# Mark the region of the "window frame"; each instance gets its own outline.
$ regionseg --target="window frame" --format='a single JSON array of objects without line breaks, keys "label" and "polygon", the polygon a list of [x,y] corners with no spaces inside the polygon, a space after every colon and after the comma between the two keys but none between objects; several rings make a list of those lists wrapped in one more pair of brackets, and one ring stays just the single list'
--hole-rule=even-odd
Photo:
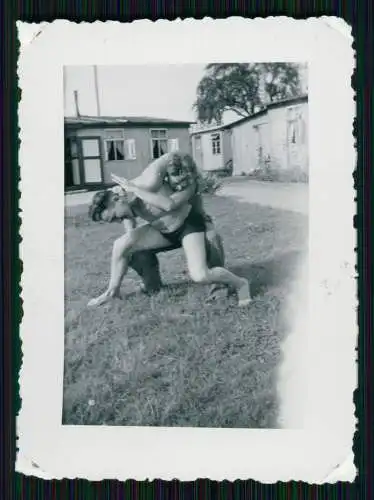
[{"label": "window frame", "polygon": [[[82,182],[80,183],[84,186],[102,186],[104,182],[103,155],[101,138],[100,134],[96,136],[78,136],[79,159],[81,176]],[[84,160],[96,159],[100,161],[100,168],[101,180],[96,182],[97,181],[86,181],[86,175],[84,165]],[[98,144],[98,155],[84,155],[84,148],[83,144],[85,140],[96,140]]]},{"label": "window frame", "polygon": [[[65,166],[64,183],[64,189],[70,191],[82,189],[84,186],[84,179],[82,176],[84,175],[82,163],[80,156],[80,148],[79,137],[75,135],[65,137],[64,145],[64,162]],[[77,161],[79,181],[78,183],[74,183],[74,168],[73,161]],[[72,184],[67,185],[66,173],[66,169],[69,169],[71,176]],[[76,146],[73,148],[73,144]]]},{"label": "window frame", "polygon": [[[136,142],[135,138],[130,137],[126,138],[125,129],[121,128],[109,128],[104,130],[104,135],[103,139],[104,145],[104,149],[105,157],[104,155],[105,162],[111,163],[117,161],[136,161]],[[108,156],[108,143],[112,142],[122,142],[123,148],[123,159],[117,159],[117,153],[116,148],[114,148],[115,156],[115,160],[110,160]],[[134,155],[127,155],[127,152],[130,152],[130,148],[128,148],[128,142],[132,140],[133,146]],[[121,137],[108,137],[111,133],[113,134],[115,132],[120,132]]]},{"label": "window frame", "polygon": [[222,136],[221,132],[212,132],[210,135],[211,145],[212,156],[217,156],[222,154]]},{"label": "window frame", "polygon": [[[303,111],[303,107],[300,103],[292,106],[287,107],[287,139],[289,144],[301,146],[305,145],[306,141],[306,136],[307,132],[306,127],[306,123]],[[289,136],[289,129],[292,127],[295,138]]]},{"label": "window frame", "polygon": [[[152,160],[156,159],[153,154],[154,145],[154,141],[165,141],[167,150],[166,153],[170,152],[169,151],[169,145],[168,141],[169,139],[168,134],[169,130],[166,128],[155,127],[157,128],[151,128],[149,129],[150,139],[150,156]],[[161,132],[159,131],[165,132],[165,137],[152,137],[152,132],[157,132],[155,131]]]}]

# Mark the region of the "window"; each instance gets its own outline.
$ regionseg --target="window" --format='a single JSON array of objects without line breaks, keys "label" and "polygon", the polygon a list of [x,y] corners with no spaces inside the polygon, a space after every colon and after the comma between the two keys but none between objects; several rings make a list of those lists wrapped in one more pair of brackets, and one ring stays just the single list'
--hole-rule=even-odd
[{"label": "window", "polygon": [[82,140],[82,149],[83,157],[100,157],[100,151],[99,142],[97,138],[93,139],[86,139],[86,138]]},{"label": "window", "polygon": [[100,148],[101,136],[95,137],[81,137],[82,160],[83,174],[85,184],[99,184],[103,182],[102,173],[102,161]]},{"label": "window", "polygon": [[105,160],[109,161],[124,160],[124,131],[121,129],[109,129],[105,131]]},{"label": "window", "polygon": [[296,118],[298,119],[288,121],[288,134],[289,142],[292,144],[304,144],[305,142],[305,126],[304,122],[302,118]]},{"label": "window", "polygon": [[124,130],[120,129],[109,129],[105,131],[105,161],[131,160],[135,160],[136,156],[135,139],[125,139]]},{"label": "window", "polygon": [[294,120],[298,118],[298,117],[302,115],[302,108],[300,105],[296,105],[294,106],[289,106],[287,109],[287,116],[288,120]]},{"label": "window", "polygon": [[177,151],[179,148],[179,139],[175,138],[176,139],[170,139],[168,143],[169,148],[168,151],[170,152]]},{"label": "window", "polygon": [[216,134],[211,134],[212,147],[212,151],[213,155],[217,155],[221,154],[221,140],[220,133],[214,133]]},{"label": "window", "polygon": [[289,132],[289,142],[292,144],[305,144],[306,140],[306,125],[304,117],[303,110],[302,106],[298,105],[297,106],[287,107],[287,117]]},{"label": "window", "polygon": [[151,129],[151,141],[152,155],[153,159],[156,159],[168,152],[168,148],[167,131],[166,129]]}]

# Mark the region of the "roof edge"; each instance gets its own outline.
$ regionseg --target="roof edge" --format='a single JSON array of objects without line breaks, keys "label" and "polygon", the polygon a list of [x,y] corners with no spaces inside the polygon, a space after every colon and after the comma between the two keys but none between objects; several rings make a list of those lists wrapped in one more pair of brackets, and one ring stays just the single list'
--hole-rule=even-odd
[{"label": "roof edge", "polygon": [[228,124],[215,127],[215,128],[191,132],[190,135],[195,135],[223,130],[229,129],[235,126],[246,122],[265,114],[270,110],[283,105],[291,105],[295,103],[308,101],[308,93],[303,95],[299,96],[270,103],[263,108],[257,112],[250,115],[246,117],[241,118],[235,121]]},{"label": "roof edge", "polygon": [[196,121],[190,120],[180,120],[165,118],[135,116],[131,117],[100,116],[84,115],[79,116],[64,116],[64,123],[67,125],[107,125],[130,124],[140,125],[147,124],[158,124],[156,123],[175,125],[190,125],[196,123]]}]

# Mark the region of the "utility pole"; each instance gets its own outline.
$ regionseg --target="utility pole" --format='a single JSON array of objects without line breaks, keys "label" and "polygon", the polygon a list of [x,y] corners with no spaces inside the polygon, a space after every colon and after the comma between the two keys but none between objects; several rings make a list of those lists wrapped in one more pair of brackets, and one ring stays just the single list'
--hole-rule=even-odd
[{"label": "utility pole", "polygon": [[75,106],[76,116],[78,117],[82,116],[80,114],[79,108],[78,97],[78,91],[76,90],[74,90],[74,94]]},{"label": "utility pole", "polygon": [[63,71],[63,90],[64,108],[64,115],[65,115],[67,107],[67,101],[66,84],[66,69],[64,66]]},{"label": "utility pole", "polygon": [[97,115],[100,116],[101,114],[100,105],[99,92],[98,81],[98,77],[97,66],[95,65],[93,66],[94,72],[94,77],[95,91],[96,99],[97,111]]}]

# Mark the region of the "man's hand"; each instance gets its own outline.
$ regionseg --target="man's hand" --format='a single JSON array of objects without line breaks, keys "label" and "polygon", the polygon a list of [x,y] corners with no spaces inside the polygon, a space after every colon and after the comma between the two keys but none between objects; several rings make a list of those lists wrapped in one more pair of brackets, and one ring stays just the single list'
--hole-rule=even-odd
[{"label": "man's hand", "polygon": [[123,196],[125,193],[125,192],[121,186],[117,185],[116,185],[110,189],[113,193],[119,195],[119,196]]},{"label": "man's hand", "polygon": [[128,192],[135,192],[136,188],[136,186],[132,183],[126,179],[115,175],[116,174],[111,174],[111,177],[113,181],[117,184],[123,189]]}]

